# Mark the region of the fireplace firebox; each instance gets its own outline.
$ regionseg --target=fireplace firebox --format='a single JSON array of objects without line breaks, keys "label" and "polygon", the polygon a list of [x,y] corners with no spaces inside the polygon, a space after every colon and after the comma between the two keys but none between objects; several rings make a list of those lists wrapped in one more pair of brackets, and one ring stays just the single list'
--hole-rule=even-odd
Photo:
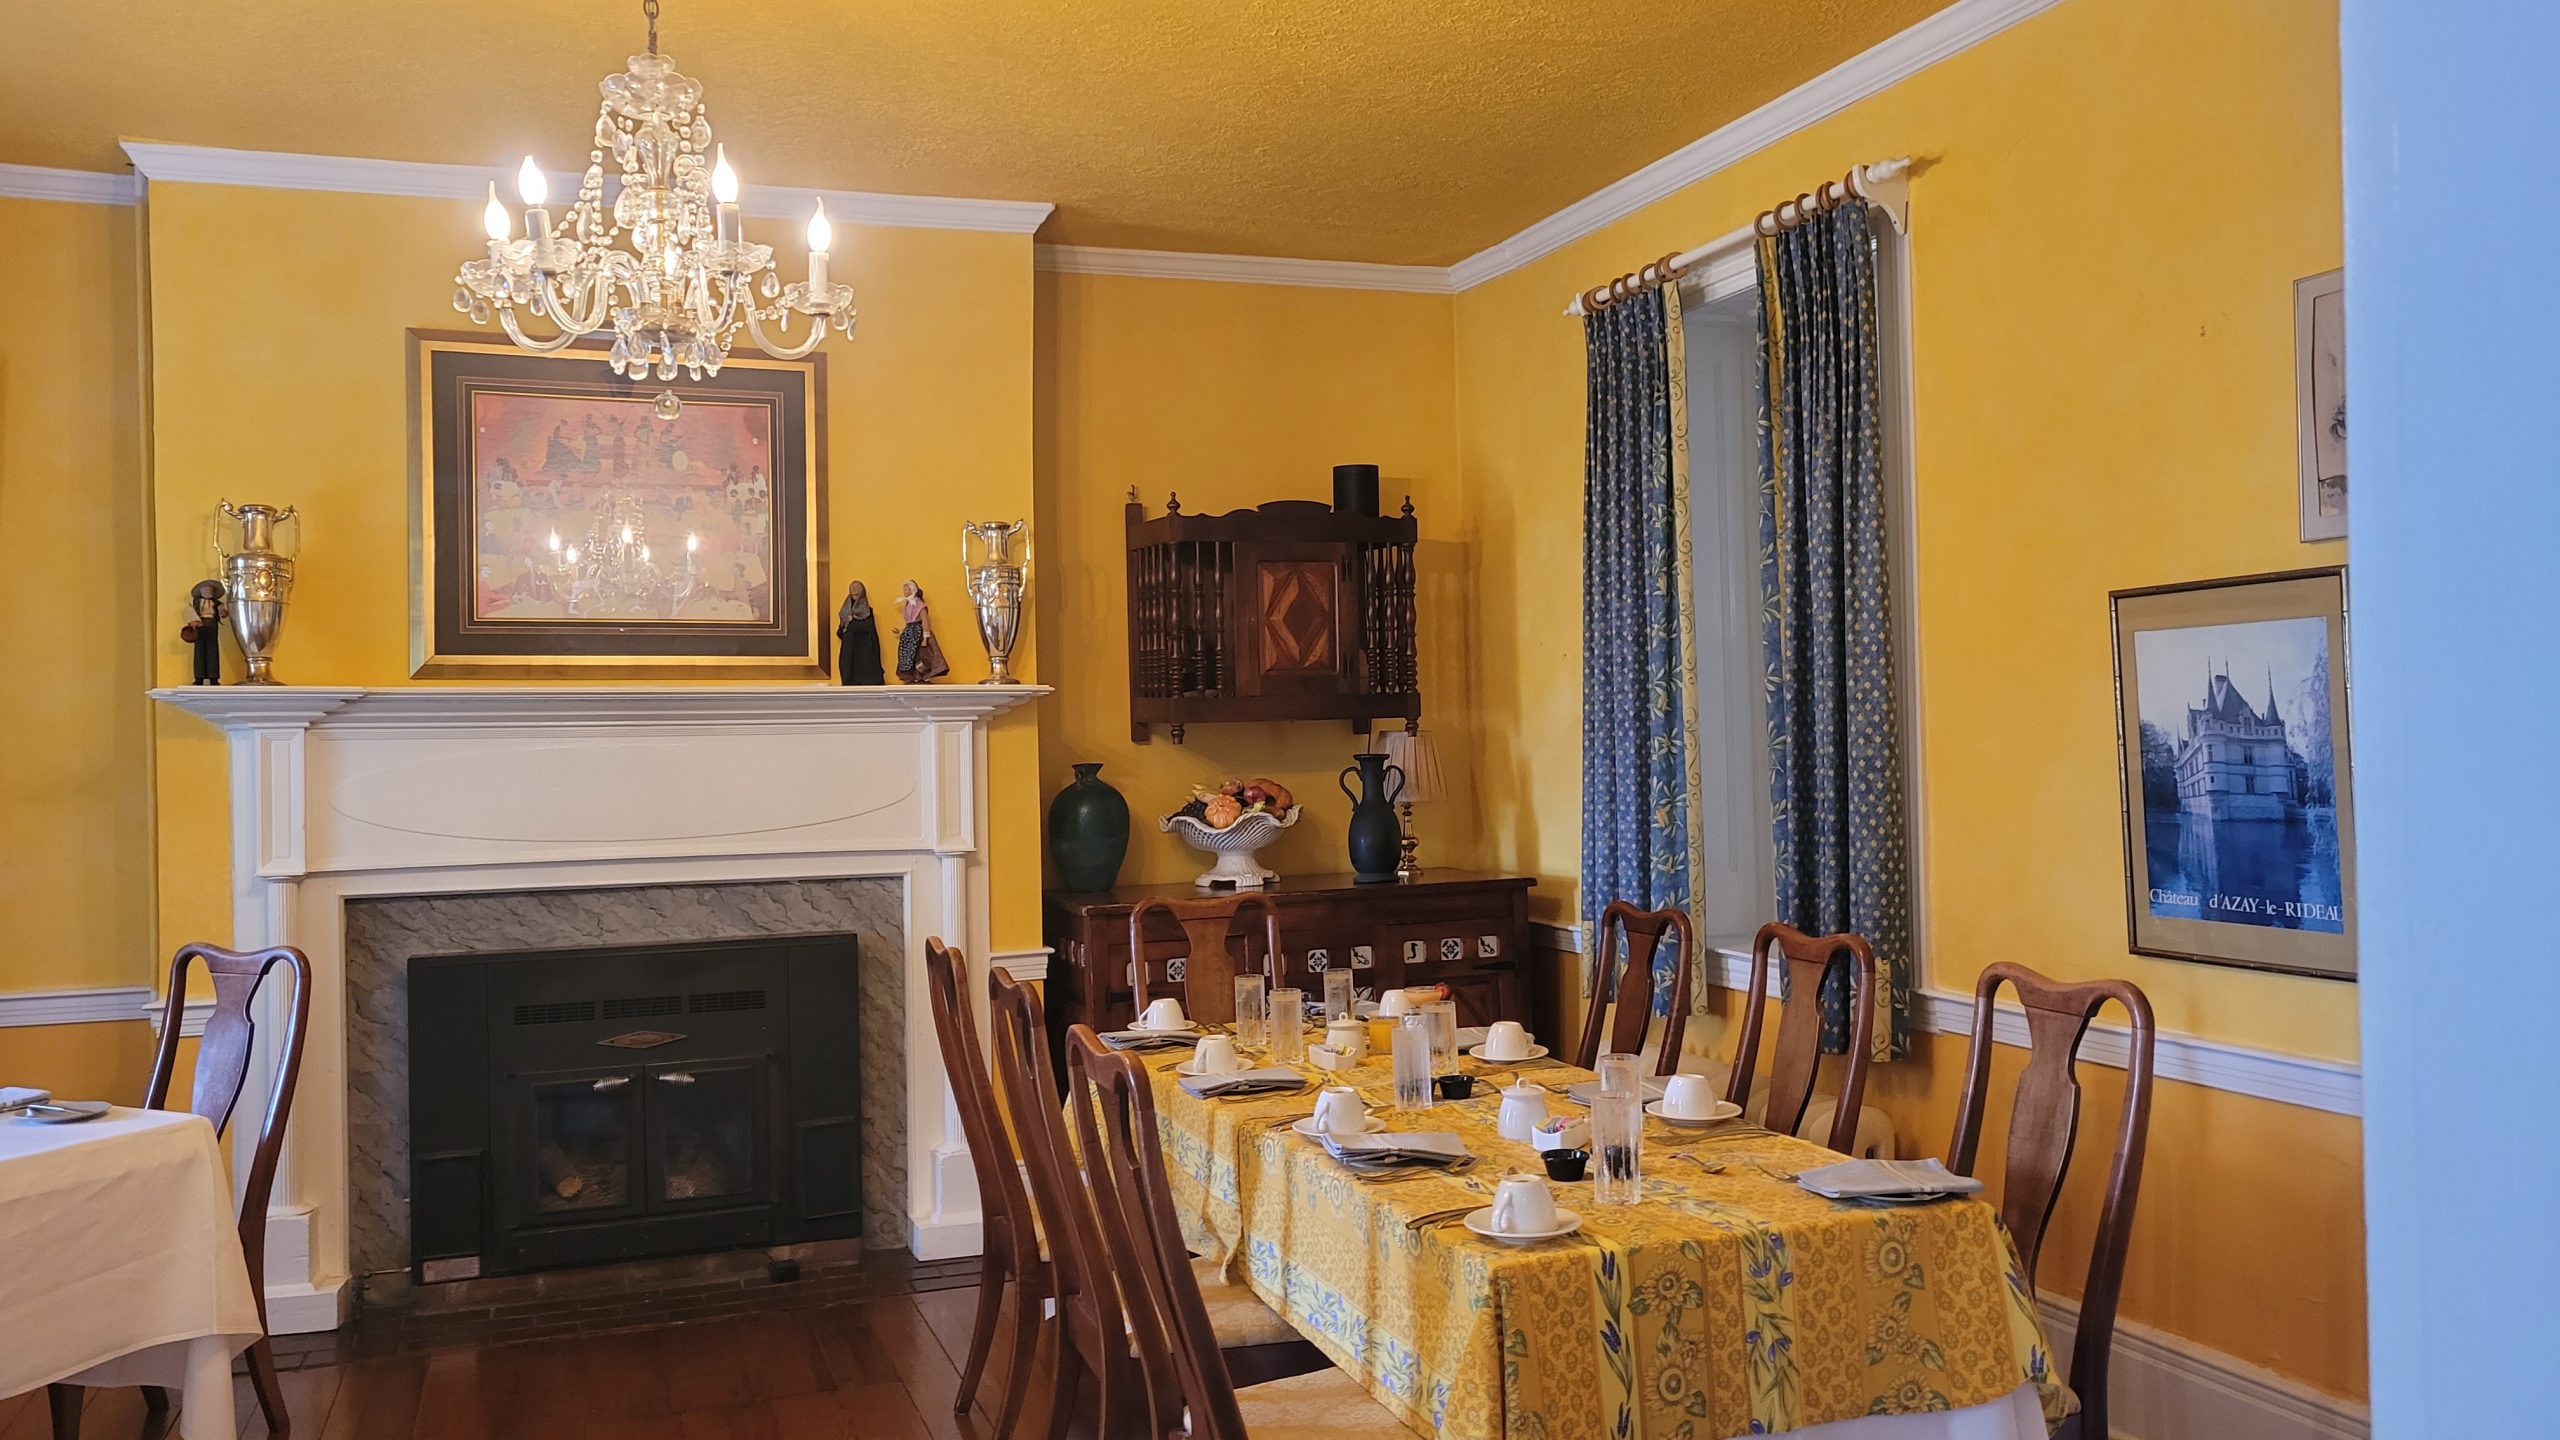
[{"label": "fireplace firebox", "polygon": [[431,1282],[672,1254],[860,1236],[862,1215],[856,941],[852,936],[806,936],[673,945],[419,957],[409,967],[412,1278]]}]

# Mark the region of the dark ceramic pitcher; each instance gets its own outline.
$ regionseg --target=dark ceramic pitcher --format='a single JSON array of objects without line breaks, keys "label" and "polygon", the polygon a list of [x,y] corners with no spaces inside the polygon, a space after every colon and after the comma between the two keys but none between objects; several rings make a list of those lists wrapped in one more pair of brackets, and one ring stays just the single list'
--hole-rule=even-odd
[{"label": "dark ceramic pitcher", "polygon": [[[1348,834],[1349,857],[1359,883],[1388,883],[1396,880],[1401,851],[1402,829],[1393,805],[1405,788],[1405,773],[1380,753],[1356,754],[1354,764],[1340,772],[1338,783],[1353,804]],[[1360,777],[1360,790],[1355,794],[1349,782],[1356,769]]]}]

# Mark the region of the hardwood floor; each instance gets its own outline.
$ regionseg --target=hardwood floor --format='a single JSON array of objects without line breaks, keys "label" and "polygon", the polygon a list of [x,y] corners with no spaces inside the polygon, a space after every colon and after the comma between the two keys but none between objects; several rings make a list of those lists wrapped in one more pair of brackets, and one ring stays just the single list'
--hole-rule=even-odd
[{"label": "hardwood floor", "polygon": [[[985,1440],[1009,1382],[1000,1343],[969,1416],[951,1414],[977,1291],[963,1288],[611,1333],[310,1365],[282,1375],[295,1440]],[[146,1415],[138,1390],[91,1391],[81,1433],[85,1440],[136,1440],[146,1434]],[[0,1440],[48,1440],[51,1427],[43,1393],[0,1399]],[[1045,1382],[1035,1383],[1016,1436],[1036,1440],[1046,1433]],[[268,1433],[244,1379],[234,1399],[243,1440]]]}]

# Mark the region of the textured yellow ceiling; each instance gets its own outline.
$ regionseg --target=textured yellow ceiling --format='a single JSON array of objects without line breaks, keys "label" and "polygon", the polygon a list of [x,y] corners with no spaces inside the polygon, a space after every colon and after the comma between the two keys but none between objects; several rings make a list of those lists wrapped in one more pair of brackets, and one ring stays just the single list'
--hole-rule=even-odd
[{"label": "textured yellow ceiling", "polygon": [[[1945,0],[875,0],[666,0],[661,47],[706,86],[712,121],[750,182],[1056,202],[1044,239],[1070,243],[1415,263],[1455,261],[1712,129],[1948,4]],[[599,78],[641,45],[637,0],[0,0],[9,40],[0,50],[0,161],[104,170],[119,165],[116,138],[435,161],[506,163],[527,150],[562,169],[583,158]]]}]

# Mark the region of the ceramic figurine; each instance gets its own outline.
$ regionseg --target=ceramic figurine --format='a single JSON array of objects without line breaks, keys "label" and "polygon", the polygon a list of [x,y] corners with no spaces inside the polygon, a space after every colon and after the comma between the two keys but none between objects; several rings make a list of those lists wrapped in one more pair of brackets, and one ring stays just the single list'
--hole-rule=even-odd
[{"label": "ceramic figurine", "polygon": [[848,583],[845,597],[838,613],[835,632],[838,640],[838,672],[840,683],[847,685],[880,685],[886,683],[880,639],[874,614],[863,582],[856,580]]},{"label": "ceramic figurine", "polygon": [[224,588],[220,582],[209,579],[198,583],[191,590],[189,600],[190,618],[181,628],[181,638],[193,646],[193,685],[217,685],[221,684],[219,636],[228,611]]},{"label": "ceramic figurine", "polygon": [[901,682],[913,684],[927,683],[949,673],[950,668],[933,632],[928,607],[921,588],[912,580],[903,582],[899,604],[902,625],[898,637],[897,670]]}]

